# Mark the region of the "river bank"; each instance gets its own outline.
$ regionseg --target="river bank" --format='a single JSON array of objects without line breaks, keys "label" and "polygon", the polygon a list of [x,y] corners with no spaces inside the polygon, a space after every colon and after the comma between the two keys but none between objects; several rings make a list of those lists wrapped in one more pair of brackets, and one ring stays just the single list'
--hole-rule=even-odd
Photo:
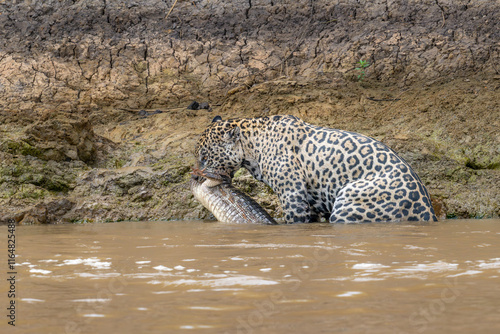
[{"label": "river bank", "polygon": [[[499,54],[498,4],[481,1],[443,1],[394,3],[389,6],[384,2],[297,2],[237,1],[228,3],[217,1],[179,2],[166,17],[174,2],[146,1],[140,7],[131,2],[110,3],[90,1],[1,4],[0,89],[0,222],[11,218],[22,224],[94,221],[184,219],[203,219],[211,215],[193,199],[187,184],[196,139],[213,117],[251,117],[290,113],[314,124],[360,132],[386,143],[411,164],[427,185],[439,218],[500,217],[500,93]],[[252,196],[274,216],[280,216],[280,208],[273,192],[244,173],[238,173],[234,184]],[[208,102],[210,109],[187,110],[192,101]]]}]

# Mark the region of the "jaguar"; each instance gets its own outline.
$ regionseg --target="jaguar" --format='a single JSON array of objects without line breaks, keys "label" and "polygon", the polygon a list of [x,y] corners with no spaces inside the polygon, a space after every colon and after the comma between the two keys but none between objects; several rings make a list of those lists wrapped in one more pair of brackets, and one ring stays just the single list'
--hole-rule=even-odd
[{"label": "jaguar", "polygon": [[237,170],[243,167],[254,177],[270,186],[280,200],[286,223],[306,223],[320,221],[322,217],[332,223],[415,221],[437,221],[427,189],[408,163],[387,146],[372,138],[358,133],[308,124],[297,117],[288,114],[254,118],[236,118],[223,121],[220,116],[216,116],[201,135],[195,149],[197,167],[208,172],[232,178]]}]

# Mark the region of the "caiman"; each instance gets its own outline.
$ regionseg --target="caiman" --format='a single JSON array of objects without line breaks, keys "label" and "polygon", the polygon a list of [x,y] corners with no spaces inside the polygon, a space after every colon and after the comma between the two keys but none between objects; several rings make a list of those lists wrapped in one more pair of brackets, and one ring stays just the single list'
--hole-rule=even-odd
[{"label": "caiman", "polygon": [[191,182],[190,186],[194,197],[206,208],[211,211],[217,220],[224,223],[259,224],[276,225],[277,223],[256,201],[233,186],[229,176],[222,175],[206,172],[203,170],[193,168]]}]

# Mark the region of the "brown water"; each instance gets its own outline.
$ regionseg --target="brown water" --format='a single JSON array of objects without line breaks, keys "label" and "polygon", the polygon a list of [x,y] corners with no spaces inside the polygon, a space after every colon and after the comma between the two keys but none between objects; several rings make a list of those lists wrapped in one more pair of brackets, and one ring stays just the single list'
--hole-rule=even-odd
[{"label": "brown water", "polygon": [[[195,221],[161,222],[128,222],[101,224],[42,226],[21,226],[16,228],[17,246],[16,327],[9,326],[4,314],[0,326],[0,332],[37,333],[472,333],[500,333],[500,220],[457,220],[428,225],[389,224],[341,225],[318,224],[285,226],[226,225],[219,223]],[[0,300],[3,313],[8,305],[7,293],[2,293]],[[7,250],[6,233],[2,233],[1,249]]]}]

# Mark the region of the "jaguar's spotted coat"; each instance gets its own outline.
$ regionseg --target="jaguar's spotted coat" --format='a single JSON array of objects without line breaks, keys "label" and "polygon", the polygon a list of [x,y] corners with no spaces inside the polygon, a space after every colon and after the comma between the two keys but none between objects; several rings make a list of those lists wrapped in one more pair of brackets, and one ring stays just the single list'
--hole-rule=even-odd
[{"label": "jaguar's spotted coat", "polygon": [[279,197],[285,214],[286,223],[308,222],[317,221],[320,215],[333,222],[422,221],[436,221],[429,194],[419,178],[409,165],[393,151],[382,143],[361,134],[311,125],[293,116],[270,116],[272,117],[231,119],[226,121],[217,116],[200,137],[196,150],[199,168],[205,168],[211,172],[232,174],[241,167],[246,167],[255,178],[268,184]]}]

